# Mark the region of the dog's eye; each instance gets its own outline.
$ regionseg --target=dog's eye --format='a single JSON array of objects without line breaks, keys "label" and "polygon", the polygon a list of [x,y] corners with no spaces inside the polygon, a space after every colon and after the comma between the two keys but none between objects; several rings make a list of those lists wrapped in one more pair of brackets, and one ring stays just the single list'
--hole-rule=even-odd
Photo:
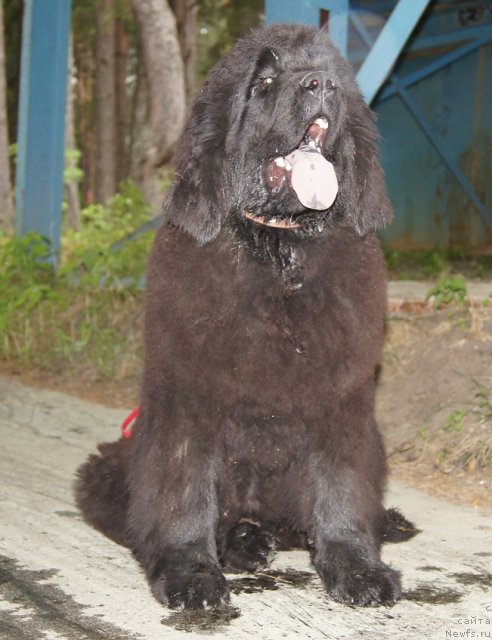
[{"label": "dog's eye", "polygon": [[250,95],[254,96],[258,94],[265,94],[270,88],[273,84],[276,76],[268,75],[260,76],[256,81],[251,90],[251,94]]},{"label": "dog's eye", "polygon": [[270,76],[266,76],[268,77],[260,78],[260,83],[262,88],[267,88],[273,83],[274,79],[274,78]]}]

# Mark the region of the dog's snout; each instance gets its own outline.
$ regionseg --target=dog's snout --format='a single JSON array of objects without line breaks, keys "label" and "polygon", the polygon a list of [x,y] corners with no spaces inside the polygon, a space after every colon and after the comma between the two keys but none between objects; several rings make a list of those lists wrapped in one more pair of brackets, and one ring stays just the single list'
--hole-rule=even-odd
[{"label": "dog's snout", "polygon": [[314,71],[307,74],[301,79],[300,84],[302,88],[308,90],[312,92],[324,92],[332,90],[334,87],[334,83],[325,72],[321,71]]}]

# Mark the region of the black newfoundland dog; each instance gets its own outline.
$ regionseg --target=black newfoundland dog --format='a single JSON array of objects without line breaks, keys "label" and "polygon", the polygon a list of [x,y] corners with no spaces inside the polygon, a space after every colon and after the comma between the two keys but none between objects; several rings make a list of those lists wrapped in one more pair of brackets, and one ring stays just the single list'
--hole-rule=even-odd
[{"label": "black newfoundland dog", "polygon": [[381,501],[386,475],[384,447],[374,419],[375,372],[382,344],[385,307],[385,272],[379,244],[374,234],[392,215],[377,154],[377,135],[371,112],[364,103],[350,69],[325,34],[304,26],[277,25],[248,36],[211,72],[194,105],[176,154],[176,179],[165,206],[166,222],[158,231],[149,265],[145,337],[146,353],[140,413],[131,438],[100,446],[79,471],[75,495],[86,520],[112,539],[131,548],[143,568],[156,598],[172,607],[210,607],[228,599],[228,586],[221,569],[252,572],[268,563],[272,550],[298,546],[307,548],[329,594],[337,601],[356,605],[393,604],[401,595],[399,574],[380,560],[381,543],[409,538],[414,529],[396,510],[386,511]]}]

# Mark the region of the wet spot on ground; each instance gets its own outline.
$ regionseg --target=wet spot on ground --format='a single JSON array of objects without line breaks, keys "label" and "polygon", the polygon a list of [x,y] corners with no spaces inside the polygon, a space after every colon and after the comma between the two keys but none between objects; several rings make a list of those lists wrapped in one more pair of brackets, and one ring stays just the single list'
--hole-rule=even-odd
[{"label": "wet spot on ground", "polygon": [[479,586],[484,590],[488,590],[492,585],[492,574],[486,572],[476,573],[466,572],[461,573],[452,573],[448,574],[448,577],[453,578],[459,583],[466,586]]},{"label": "wet spot on ground", "polygon": [[266,590],[276,590],[285,586],[291,586],[299,588],[307,586],[312,580],[315,574],[308,572],[298,571],[291,569],[281,571],[272,569],[259,572],[253,575],[235,578],[228,580],[229,587],[231,592],[237,595],[243,593],[257,593]]},{"label": "wet spot on ground", "polygon": [[222,630],[229,625],[231,621],[239,617],[240,613],[239,609],[230,605],[225,604],[210,609],[198,610],[189,609],[173,612],[166,618],[162,619],[162,624],[180,631],[193,632],[197,632],[205,634],[214,634]]},{"label": "wet spot on ground", "polygon": [[[287,569],[282,571],[270,569],[262,571],[255,574],[228,578],[229,591],[235,595],[260,593],[264,591],[277,590],[286,587],[302,588],[308,585],[314,577],[314,573]],[[162,624],[183,631],[210,634],[216,633],[229,625],[232,621],[240,616],[240,610],[234,606],[225,604],[215,608],[200,610],[183,610],[174,612],[162,620]]]},{"label": "wet spot on ground", "polygon": [[85,606],[78,603],[56,586],[47,582],[53,579],[57,572],[53,570],[43,570],[35,571],[22,568],[14,559],[0,555],[0,597],[2,601],[2,616],[0,622],[0,638],[7,640],[43,640],[52,635],[69,640],[136,640],[141,636],[127,633],[95,616],[84,614]]},{"label": "wet spot on ground", "polygon": [[425,604],[442,605],[454,603],[461,601],[463,594],[453,589],[439,588],[432,585],[418,585],[415,589],[404,592],[403,599],[421,604]]}]

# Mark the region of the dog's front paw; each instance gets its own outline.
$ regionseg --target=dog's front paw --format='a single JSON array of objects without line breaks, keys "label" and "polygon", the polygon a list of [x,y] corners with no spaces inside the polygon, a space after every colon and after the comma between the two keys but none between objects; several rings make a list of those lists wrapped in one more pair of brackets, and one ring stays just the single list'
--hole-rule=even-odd
[{"label": "dog's front paw", "polygon": [[401,587],[398,573],[385,565],[375,567],[367,566],[350,574],[344,573],[324,579],[329,594],[335,601],[350,605],[361,606],[374,606],[381,605],[392,606],[401,598]]},{"label": "dog's front paw", "polygon": [[348,545],[339,544],[327,554],[326,558],[323,562],[319,563],[317,568],[329,594],[335,601],[350,605],[361,606],[375,606],[380,605],[393,606],[401,597],[400,577],[398,572],[381,562],[370,562],[364,559],[358,551]]},{"label": "dog's front paw", "polygon": [[189,609],[200,609],[217,606],[230,599],[226,580],[219,567],[211,563],[196,563],[186,563],[161,570],[151,582],[152,592],[157,599],[171,608],[183,607]]}]

